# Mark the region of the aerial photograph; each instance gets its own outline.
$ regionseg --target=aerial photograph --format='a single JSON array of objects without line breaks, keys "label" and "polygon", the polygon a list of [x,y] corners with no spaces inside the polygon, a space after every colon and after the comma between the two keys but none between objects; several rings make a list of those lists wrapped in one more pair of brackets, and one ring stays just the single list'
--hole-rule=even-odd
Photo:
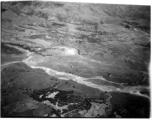
[{"label": "aerial photograph", "polygon": [[1,115],[2,118],[150,118],[151,111],[150,94],[150,75],[151,31],[150,24],[151,26],[151,5],[120,4],[100,3],[83,2],[55,1],[47,1],[34,0],[30,1],[2,1],[1,4]]}]

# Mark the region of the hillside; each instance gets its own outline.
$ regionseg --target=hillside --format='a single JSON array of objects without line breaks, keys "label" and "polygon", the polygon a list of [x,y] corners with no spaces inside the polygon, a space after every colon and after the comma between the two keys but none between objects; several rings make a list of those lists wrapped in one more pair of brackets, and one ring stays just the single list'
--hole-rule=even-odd
[{"label": "hillside", "polygon": [[37,1],[27,1],[13,2],[2,2],[1,11],[2,16],[1,41],[1,60],[2,88],[2,117],[9,117],[15,116],[20,117],[91,117],[114,118],[118,117],[127,118],[145,118],[149,117],[150,109],[150,99],[149,95],[150,91],[149,78],[150,50],[151,49],[150,34],[150,24],[151,20],[150,12],[151,6],[103,4],[81,3],[59,2]]}]

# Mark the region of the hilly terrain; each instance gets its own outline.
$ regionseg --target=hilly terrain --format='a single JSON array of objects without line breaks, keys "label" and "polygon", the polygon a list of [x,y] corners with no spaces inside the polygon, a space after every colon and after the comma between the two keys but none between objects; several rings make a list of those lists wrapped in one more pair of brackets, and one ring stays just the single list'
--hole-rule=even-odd
[{"label": "hilly terrain", "polygon": [[149,75],[150,55],[151,43],[150,38],[151,30],[150,26],[151,22],[150,15],[151,6],[133,5],[126,5],[104,4],[59,2],[43,1],[25,1],[11,2],[1,2],[1,88],[1,117],[80,117],[123,118],[146,118],[150,117],[150,84]]}]

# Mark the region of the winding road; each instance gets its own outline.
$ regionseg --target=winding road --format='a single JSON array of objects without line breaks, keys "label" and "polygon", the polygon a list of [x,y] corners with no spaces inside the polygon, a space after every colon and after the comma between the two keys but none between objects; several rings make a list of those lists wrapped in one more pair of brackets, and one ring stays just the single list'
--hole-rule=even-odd
[{"label": "winding road", "polygon": [[[78,83],[83,84],[90,87],[99,89],[99,90],[108,92],[112,92],[114,91],[128,93],[141,96],[148,98],[149,98],[149,96],[144,94],[142,94],[139,92],[143,90],[144,89],[145,89],[149,91],[149,87],[145,86],[123,86],[123,84],[121,83],[117,83],[106,80],[103,76],[98,76],[87,78],[72,74],[64,72],[60,72],[56,70],[49,68],[51,67],[46,67],[37,65],[37,60],[33,61],[34,53],[30,52],[26,50],[24,50],[27,54],[25,55],[29,56],[25,59],[21,61],[15,61],[6,63],[0,66],[2,67],[17,63],[22,62],[29,66],[30,67],[34,69],[41,69],[43,70],[48,74],[52,76],[56,77],[61,80],[72,80]],[[109,83],[113,83],[119,85],[116,87],[117,86],[108,85],[96,84],[89,81],[91,78],[91,80],[95,79],[102,80],[100,81],[105,81]],[[70,56],[77,55],[77,53],[76,51],[72,49],[72,51],[66,49],[65,53],[66,54],[62,54],[62,55],[66,55]],[[66,51],[68,51],[68,53],[67,55]]]}]

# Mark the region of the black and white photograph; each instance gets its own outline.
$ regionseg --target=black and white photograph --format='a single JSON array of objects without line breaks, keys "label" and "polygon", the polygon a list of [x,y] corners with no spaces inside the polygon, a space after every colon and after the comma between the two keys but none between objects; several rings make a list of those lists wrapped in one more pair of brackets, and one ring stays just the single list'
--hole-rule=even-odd
[{"label": "black and white photograph", "polygon": [[151,5],[102,3],[98,2],[94,3],[88,0],[87,2],[57,1],[34,0],[30,1],[1,1],[1,118],[150,118],[151,114],[150,66],[151,48]]}]

